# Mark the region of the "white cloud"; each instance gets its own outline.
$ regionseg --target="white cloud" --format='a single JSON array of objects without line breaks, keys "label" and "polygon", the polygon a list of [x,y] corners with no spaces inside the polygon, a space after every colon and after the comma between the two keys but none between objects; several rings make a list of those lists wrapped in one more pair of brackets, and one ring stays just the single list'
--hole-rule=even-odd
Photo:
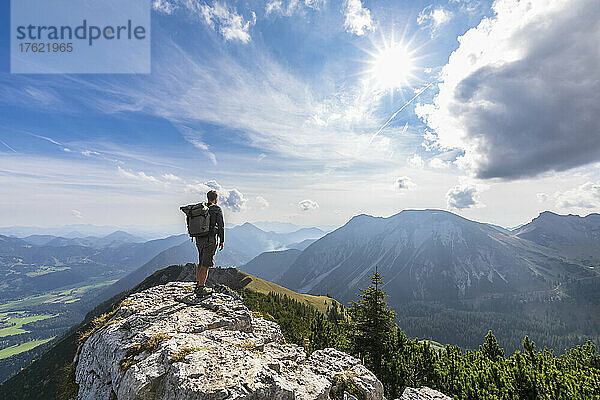
[{"label": "white cloud", "polygon": [[225,5],[216,2],[211,6],[205,4],[200,6],[201,14],[208,25],[214,29],[219,31],[226,40],[238,40],[245,43],[249,42],[251,38],[248,32],[251,26],[255,25],[256,21],[256,15],[253,11],[251,20],[246,20],[234,11],[228,9]]},{"label": "white cloud", "polygon": [[72,215],[77,218],[80,219],[84,218],[83,217],[82,213],[78,210],[76,209],[72,209],[74,210],[71,210]]},{"label": "white cloud", "polygon": [[267,3],[265,8],[266,14],[266,15],[270,15],[271,13],[275,13],[284,14],[283,4],[282,1],[276,0],[277,1],[272,1]]},{"label": "white cloud", "polygon": [[400,190],[410,190],[416,187],[416,184],[412,181],[411,177],[404,176],[396,178],[395,183],[395,189]]},{"label": "white cloud", "polygon": [[256,196],[256,201],[258,205],[259,208],[264,209],[269,207],[269,203],[264,197],[260,196]]},{"label": "white cloud", "polygon": [[210,180],[210,181],[205,182],[205,185],[209,187],[209,188],[218,192],[223,192],[224,190],[224,189],[218,182],[214,180]]},{"label": "white cloud", "polygon": [[262,161],[266,156],[266,154],[264,153],[260,153],[257,158],[257,161]]},{"label": "white cloud", "polygon": [[233,211],[238,212],[244,209],[246,205],[247,200],[244,196],[239,190],[235,189],[230,189],[228,192],[222,203],[227,207]]},{"label": "white cloud", "polygon": [[530,1],[496,0],[493,5],[495,17],[483,19],[480,24],[459,38],[460,45],[443,68],[439,91],[432,104],[417,106],[416,113],[436,132],[430,139],[440,148],[464,150],[461,165],[482,178],[498,177],[511,179],[533,175],[552,170],[559,171],[600,160],[600,136],[593,133],[600,131],[600,99],[600,48],[597,43],[600,32],[598,21],[600,3],[596,0],[534,0]]},{"label": "white cloud", "polygon": [[477,188],[474,184],[464,182],[460,184],[455,186],[448,191],[446,195],[447,204],[449,208],[464,209],[481,206],[482,205],[479,201],[479,192]]},{"label": "white cloud", "polygon": [[[188,141],[197,140],[197,148],[207,149],[202,136],[194,127],[198,121],[221,126],[238,131],[244,136],[244,143],[266,152],[297,159],[310,159],[329,164],[362,161],[383,164],[389,157],[392,138],[381,134],[369,144],[370,135],[380,123],[373,115],[380,105],[370,92],[361,87],[352,87],[324,98],[315,94],[310,85],[298,79],[287,69],[265,56],[254,58],[246,65],[247,60],[223,54],[207,60],[195,57],[170,41],[162,58],[170,59],[170,63],[155,71],[151,79],[124,86],[119,84],[97,90],[104,90],[110,95],[87,100],[96,108],[105,113],[122,112],[134,104],[145,112],[168,120],[179,129]],[[315,114],[328,123],[326,127],[313,123]],[[207,153],[215,163],[216,158]],[[109,94],[119,93],[118,97]]]},{"label": "white cloud", "polygon": [[194,133],[190,133],[194,130],[186,127],[180,127],[180,129],[184,134],[184,136],[188,142],[189,142],[195,147],[203,151],[211,161],[215,165],[217,165],[217,161],[216,156],[212,151],[211,153],[209,146],[200,140],[194,137]]},{"label": "white cloud", "polygon": [[537,200],[541,203],[543,203],[547,201],[549,197],[550,196],[546,193],[540,192],[542,193],[537,193],[536,196]]},{"label": "white cloud", "polygon": [[63,144],[49,137],[26,132],[31,136],[36,137],[49,142],[56,145],[61,146]]},{"label": "white cloud", "polygon": [[63,151],[67,152],[71,152],[72,150],[69,148],[65,147],[64,149],[63,147]]},{"label": "white cloud", "polygon": [[370,10],[364,7],[361,0],[345,0],[344,7],[344,11],[345,19],[344,26],[347,32],[360,36],[364,35],[366,32],[374,30],[373,22],[371,16]]},{"label": "white cloud", "polygon": [[229,8],[227,4],[216,1],[212,5],[196,0],[153,0],[153,9],[158,12],[169,15],[179,8],[184,9],[188,11],[192,17],[199,18],[214,30],[218,32],[228,41],[238,40],[244,43],[248,43],[251,39],[249,32],[250,28],[256,24],[256,14],[252,11],[250,18],[246,19],[234,10]]},{"label": "white cloud", "polygon": [[319,206],[317,202],[309,199],[306,199],[299,202],[298,205],[301,211],[310,211],[315,210],[319,208]]},{"label": "white cloud", "polygon": [[407,159],[407,163],[412,167],[415,168],[420,169],[424,167],[424,162],[420,155],[414,154],[412,154],[414,155]]},{"label": "white cloud", "polygon": [[438,169],[446,169],[450,167],[451,163],[447,161],[442,160],[439,158],[435,157],[429,160],[429,165],[431,168]]},{"label": "white cloud", "polygon": [[185,184],[185,192],[194,193],[205,196],[208,191],[213,190],[217,191],[219,198],[219,203],[231,210],[231,211],[236,212],[242,211],[246,207],[247,199],[239,190],[234,188],[230,189],[226,189],[216,181],[212,180],[202,183]]},{"label": "white cloud", "polygon": [[451,11],[447,10],[440,6],[433,8],[432,6],[428,6],[421,11],[417,17],[417,21],[418,25],[428,27],[434,32],[441,26],[446,24],[453,18],[453,14]]},{"label": "white cloud", "polygon": [[152,183],[161,183],[158,179],[153,176],[149,175],[142,171],[135,172],[121,168],[121,166],[117,166],[117,170],[118,174],[126,178],[133,179],[145,182]]},{"label": "white cloud", "polygon": [[296,0],[275,0],[267,2],[265,9],[266,15],[276,14],[288,17],[292,15],[296,12],[301,12],[307,9],[319,10],[321,6],[325,3],[325,0],[306,0],[302,1]]},{"label": "white cloud", "polygon": [[600,208],[600,181],[596,182],[587,182],[574,189],[555,193],[553,196],[556,202],[556,206],[565,209],[585,209]]},{"label": "white cloud", "polygon": [[94,155],[99,155],[101,154],[95,151],[85,150],[86,151],[82,151],[81,154],[87,157],[90,157]]},{"label": "white cloud", "polygon": [[164,180],[174,182],[181,181],[183,180],[179,177],[173,174],[169,173],[166,173],[162,175],[162,177]]},{"label": "white cloud", "polygon": [[177,7],[175,3],[171,1],[167,0],[154,0],[152,4],[153,9],[161,13],[169,15],[173,13]]}]

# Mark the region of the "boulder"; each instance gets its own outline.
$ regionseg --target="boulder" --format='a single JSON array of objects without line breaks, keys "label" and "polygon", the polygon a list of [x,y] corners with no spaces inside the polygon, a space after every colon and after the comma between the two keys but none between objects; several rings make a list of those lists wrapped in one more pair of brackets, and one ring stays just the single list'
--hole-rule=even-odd
[{"label": "boulder", "polygon": [[403,391],[402,396],[397,400],[452,400],[452,398],[445,395],[439,392],[428,387],[423,386],[419,388],[412,388],[408,387]]}]

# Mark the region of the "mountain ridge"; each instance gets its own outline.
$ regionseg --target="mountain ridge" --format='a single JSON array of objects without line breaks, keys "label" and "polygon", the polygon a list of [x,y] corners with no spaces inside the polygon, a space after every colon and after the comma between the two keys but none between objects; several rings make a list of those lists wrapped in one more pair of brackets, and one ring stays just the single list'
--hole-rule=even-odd
[{"label": "mountain ridge", "polygon": [[[404,210],[388,217],[375,217],[365,214],[354,216],[344,225],[309,245],[283,275],[279,282],[298,291],[316,293],[335,293],[345,300],[360,286],[364,286],[368,272],[378,263],[381,272],[387,276],[386,290],[393,296],[423,298],[437,293],[461,297],[482,293],[507,292],[519,286],[525,286],[532,290],[548,289],[562,272],[576,276],[586,276],[588,272],[562,259],[559,251],[503,232],[484,223],[470,220],[444,210],[427,209],[423,210]],[[401,276],[403,282],[412,282],[418,291],[410,294],[410,285],[403,290],[393,290],[394,281]],[[355,270],[358,265],[362,266],[362,271]],[[442,283],[436,287],[435,280]],[[431,279],[432,274],[438,278]]]}]

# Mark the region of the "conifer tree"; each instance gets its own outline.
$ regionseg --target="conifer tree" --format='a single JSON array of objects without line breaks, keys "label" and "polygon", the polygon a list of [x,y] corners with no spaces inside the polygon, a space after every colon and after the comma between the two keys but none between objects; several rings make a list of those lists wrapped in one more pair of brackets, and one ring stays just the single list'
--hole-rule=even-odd
[{"label": "conifer tree", "polygon": [[361,290],[358,302],[352,302],[350,310],[351,322],[351,331],[352,351],[363,359],[364,364],[378,376],[383,376],[384,366],[387,356],[390,352],[390,345],[395,326],[394,322],[395,312],[390,309],[385,299],[387,295],[381,288],[383,284],[383,280],[376,267],[374,275],[370,276],[371,284],[366,288]]},{"label": "conifer tree", "polygon": [[486,335],[484,344],[479,347],[483,355],[492,361],[497,361],[500,359],[504,358],[504,354],[502,349],[499,346],[495,337],[490,329]]}]

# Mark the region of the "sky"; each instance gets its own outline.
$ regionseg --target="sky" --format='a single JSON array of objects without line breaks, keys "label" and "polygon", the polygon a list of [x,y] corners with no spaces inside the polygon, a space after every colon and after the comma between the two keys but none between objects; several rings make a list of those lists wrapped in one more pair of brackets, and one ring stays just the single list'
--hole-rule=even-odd
[{"label": "sky", "polygon": [[440,1],[294,0],[246,1],[152,0],[151,74],[11,74],[9,54],[9,4],[2,2],[0,49],[0,226],[83,224],[128,226],[184,224],[179,206],[204,200],[206,190],[217,189],[227,222],[280,221],[306,226],[341,225],[358,213],[387,217],[405,209],[435,208],[448,210],[468,218],[509,227],[528,222],[543,210],[584,215],[600,211],[600,27],[600,3],[596,0],[446,0]]}]

